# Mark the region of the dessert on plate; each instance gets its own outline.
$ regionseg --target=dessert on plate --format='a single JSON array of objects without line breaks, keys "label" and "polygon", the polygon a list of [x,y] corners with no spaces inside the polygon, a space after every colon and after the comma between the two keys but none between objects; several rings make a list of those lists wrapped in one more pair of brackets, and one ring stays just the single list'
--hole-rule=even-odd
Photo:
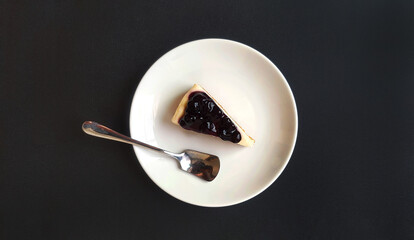
[{"label": "dessert on plate", "polygon": [[223,140],[239,144],[243,146],[251,146],[254,144],[255,140],[246,134],[246,132],[234,121],[217,101],[203,88],[196,83],[183,97],[172,119],[173,123],[182,127],[185,129],[214,136],[219,137]]}]

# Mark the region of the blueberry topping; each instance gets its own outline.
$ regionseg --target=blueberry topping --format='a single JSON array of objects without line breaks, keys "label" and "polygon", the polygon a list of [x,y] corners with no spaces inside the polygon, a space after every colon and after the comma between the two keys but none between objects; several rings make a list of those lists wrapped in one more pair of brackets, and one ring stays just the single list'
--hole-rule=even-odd
[{"label": "blueberry topping", "polygon": [[241,138],[240,132],[239,132],[234,124],[205,92],[194,92],[189,95],[189,100],[183,117],[179,121],[180,126],[186,129],[198,132],[212,135],[217,136],[224,140],[229,141],[236,143],[240,142]]}]

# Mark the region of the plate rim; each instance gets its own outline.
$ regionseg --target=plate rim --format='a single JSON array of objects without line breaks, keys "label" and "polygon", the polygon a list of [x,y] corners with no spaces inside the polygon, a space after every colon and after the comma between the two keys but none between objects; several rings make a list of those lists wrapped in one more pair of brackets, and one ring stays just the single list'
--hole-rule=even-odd
[{"label": "plate rim", "polygon": [[134,152],[139,163],[141,167],[149,178],[161,189],[166,193],[176,199],[191,205],[203,207],[224,207],[233,206],[242,203],[251,199],[257,196],[263,192],[271,186],[279,177],[285,169],[288,164],[289,163],[296,145],[297,138],[298,132],[298,114],[296,102],[293,93],[289,84],[283,74],[274,63],[263,54],[257,50],[245,44],[232,40],[220,38],[204,38],[186,42],[175,47],[166,52],[153,63],[148,69],[142,77],[139,82],[136,88],[131,102],[129,114],[129,128],[131,137],[134,137],[131,135],[132,115],[132,110],[137,97],[137,93],[142,85],[141,83],[151,71],[153,67],[170,53],[182,47],[199,42],[205,42],[209,41],[224,42],[234,44],[253,52],[261,57],[271,66],[272,66],[281,77],[284,83],[288,90],[288,94],[292,101],[294,108],[294,138],[285,161],[280,169],[267,184],[265,184],[252,194],[250,194],[246,197],[238,200],[239,201],[231,201],[230,203],[218,204],[199,204],[181,199],[173,195],[166,190],[162,187],[148,174],[146,170],[143,166],[141,162],[137,148],[133,147]]}]

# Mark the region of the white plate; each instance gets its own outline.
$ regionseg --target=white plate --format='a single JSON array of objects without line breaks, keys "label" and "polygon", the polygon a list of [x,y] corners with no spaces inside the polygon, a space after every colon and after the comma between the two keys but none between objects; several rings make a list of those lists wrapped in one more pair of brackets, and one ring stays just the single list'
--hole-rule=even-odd
[{"label": "white plate", "polygon": [[[294,97],[283,75],[272,62],[256,50],[237,42],[220,39],[206,39],[187,43],[171,50],[154,63],[144,76],[137,89],[132,103],[130,115],[130,130],[132,138],[175,152],[180,152],[186,149],[192,149],[217,155],[221,161],[221,170],[213,182],[207,182],[178,169],[177,161],[146,149],[134,147],[135,152],[142,167],[152,180],[163,190],[178,199],[191,204],[210,207],[227,206],[243,202],[257,195],[271,185],[281,173],[287,164],[294,148],[297,132],[297,115]],[[203,86],[256,141],[252,148],[244,147],[229,142],[225,142],[218,138],[185,130],[171,123],[171,119],[183,95],[195,82]]]}]

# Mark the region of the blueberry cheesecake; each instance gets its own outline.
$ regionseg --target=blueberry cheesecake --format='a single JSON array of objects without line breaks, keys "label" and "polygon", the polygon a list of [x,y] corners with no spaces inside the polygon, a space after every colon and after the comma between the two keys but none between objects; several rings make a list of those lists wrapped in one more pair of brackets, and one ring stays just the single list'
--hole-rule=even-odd
[{"label": "blueberry cheesecake", "polygon": [[243,146],[251,146],[254,144],[255,140],[246,134],[244,130],[233,120],[216,100],[203,88],[200,85],[196,84],[184,95],[172,119],[173,123],[180,126],[185,129],[214,136],[219,137],[223,140],[239,144]]}]

